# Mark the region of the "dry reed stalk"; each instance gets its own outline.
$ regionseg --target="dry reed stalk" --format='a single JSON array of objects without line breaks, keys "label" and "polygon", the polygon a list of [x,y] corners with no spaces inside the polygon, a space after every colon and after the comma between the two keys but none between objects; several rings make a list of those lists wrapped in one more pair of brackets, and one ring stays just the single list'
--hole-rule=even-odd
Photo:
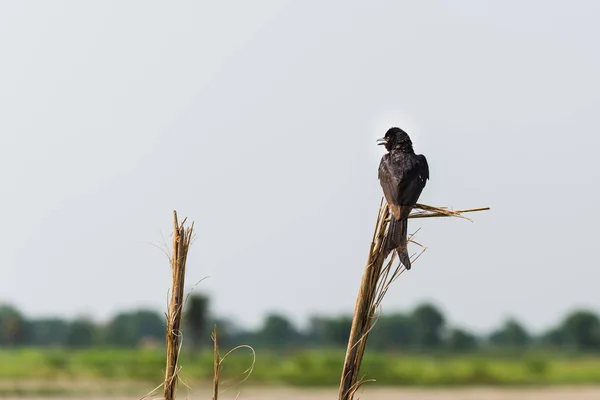
[{"label": "dry reed stalk", "polygon": [[489,207],[485,207],[469,209],[459,210],[451,210],[445,207],[441,208],[420,204],[416,204],[413,210],[422,210],[411,214],[408,218],[420,218],[443,217],[456,217],[471,220],[468,218],[461,215],[464,213],[475,212],[491,210]]},{"label": "dry reed stalk", "polygon": [[[340,400],[352,400],[355,393],[364,381],[359,380],[358,375],[365,350],[368,335],[377,320],[377,310],[390,286],[405,270],[404,266],[399,262],[393,269],[395,254],[395,251],[386,263],[383,254],[390,215],[389,207],[382,199],[371,244],[367,263],[361,282],[354,313],[341,379],[338,396]],[[408,218],[446,217],[457,217],[469,219],[461,215],[462,213],[489,210],[489,208],[479,208],[453,211],[446,208],[441,208],[418,204],[414,208],[419,210]],[[411,257],[411,262],[415,262],[425,249],[425,248],[415,256]]]},{"label": "dry reed stalk", "polygon": [[212,336],[213,344],[214,360],[213,383],[213,400],[218,400],[219,381],[220,369],[220,364],[221,360],[220,358],[217,337],[217,326],[215,323]]},{"label": "dry reed stalk", "polygon": [[186,218],[179,225],[176,211],[174,211],[174,223],[173,246],[172,254],[170,259],[172,274],[172,283],[171,296],[166,316],[167,318],[166,342],[167,348],[167,357],[164,386],[164,400],[174,400],[180,367],[178,365],[178,359],[180,351],[181,335],[180,327],[184,296],[184,287],[186,263],[187,255],[193,232],[194,223],[189,228],[185,228]]},{"label": "dry reed stalk", "polygon": [[256,361],[256,354],[253,348],[248,345],[239,345],[230,350],[222,357],[220,355],[217,334],[217,325],[214,325],[212,336],[213,344],[213,400],[218,400],[222,365],[226,358],[231,354],[241,349],[247,348],[251,351],[253,358],[252,363],[249,368],[244,371],[245,376],[237,385],[241,384],[247,380],[252,372]]}]

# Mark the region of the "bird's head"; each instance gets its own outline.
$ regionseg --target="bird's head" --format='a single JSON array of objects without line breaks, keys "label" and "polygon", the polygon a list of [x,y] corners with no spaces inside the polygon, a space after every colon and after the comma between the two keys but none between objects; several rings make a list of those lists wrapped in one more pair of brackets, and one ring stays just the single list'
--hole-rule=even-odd
[{"label": "bird's head", "polygon": [[413,151],[412,142],[410,138],[406,132],[401,129],[397,127],[392,127],[386,132],[385,136],[377,140],[378,145],[385,145],[386,149],[390,151],[394,149],[405,151]]}]

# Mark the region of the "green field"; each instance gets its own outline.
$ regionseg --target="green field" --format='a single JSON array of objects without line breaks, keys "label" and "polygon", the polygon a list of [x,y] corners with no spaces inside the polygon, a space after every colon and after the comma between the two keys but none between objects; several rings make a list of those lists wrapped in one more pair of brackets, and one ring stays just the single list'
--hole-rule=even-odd
[{"label": "green field", "polygon": [[[412,355],[371,353],[367,351],[361,372],[368,379],[375,379],[379,385],[434,386],[481,385],[556,385],[600,384],[600,357],[554,355],[542,353],[519,356],[483,355],[460,356],[456,355]],[[138,381],[158,384],[163,379],[164,363],[164,352],[160,350],[101,349],[83,350],[46,350],[29,348],[21,349],[0,350],[0,380],[4,382],[29,381]],[[338,384],[343,352],[311,350],[278,354],[266,351],[257,351],[256,365],[246,385],[258,385],[331,386]],[[192,382],[208,380],[212,378],[212,354],[208,351],[195,357],[185,354],[181,355],[182,379]],[[252,357],[249,351],[243,350],[225,360],[222,376],[225,380],[232,383],[241,379],[244,371],[251,365]]]}]

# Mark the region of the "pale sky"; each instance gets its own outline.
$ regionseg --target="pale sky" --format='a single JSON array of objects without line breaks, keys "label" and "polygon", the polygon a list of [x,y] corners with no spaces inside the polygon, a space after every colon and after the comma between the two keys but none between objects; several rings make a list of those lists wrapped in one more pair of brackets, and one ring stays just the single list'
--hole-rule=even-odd
[{"label": "pale sky", "polygon": [[170,278],[169,262],[159,248],[170,234],[173,208],[196,223],[197,235],[189,259],[187,280],[190,284],[210,275],[194,289],[210,293],[216,313],[252,327],[269,311],[288,312],[299,324],[312,314],[352,313],[381,195],[376,171],[383,149],[374,142],[391,126],[400,126],[412,136],[416,151],[427,156],[432,176],[420,199],[422,203],[459,208],[490,206],[492,211],[473,215],[475,223],[459,220],[411,220],[409,230],[422,228],[416,238],[429,249],[390,289],[382,311],[405,310],[431,299],[447,313],[451,323],[486,332],[508,316],[518,317],[532,330],[546,329],[574,307],[589,307],[600,312],[600,272],[597,255],[600,160],[595,153],[600,144],[600,54],[598,50],[600,3],[593,1],[460,1],[233,1],[211,2],[104,1],[2,2],[0,6],[0,164],[2,176],[0,301],[13,303],[30,316],[88,314],[103,320],[119,310],[143,307],[164,310]]}]

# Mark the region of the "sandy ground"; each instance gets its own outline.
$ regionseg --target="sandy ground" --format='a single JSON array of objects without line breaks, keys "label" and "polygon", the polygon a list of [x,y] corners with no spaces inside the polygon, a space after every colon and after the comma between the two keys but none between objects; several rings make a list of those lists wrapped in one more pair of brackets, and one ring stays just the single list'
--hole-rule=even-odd
[{"label": "sandy ground", "polygon": [[[370,400],[394,400],[399,399],[422,400],[596,400],[600,399],[600,387],[581,387],[573,388],[562,387],[556,388],[499,389],[493,388],[451,389],[400,389],[396,388],[366,389],[358,393],[355,399]],[[332,400],[337,398],[337,391],[333,389],[315,390],[259,388],[243,388],[239,396],[239,400]],[[194,391],[188,395],[183,390],[179,392],[178,398],[185,399],[211,399],[211,393],[202,391]],[[140,399],[135,396],[128,397],[92,396],[78,398],[69,396],[70,400],[121,400]],[[218,397],[222,400],[231,400],[236,398],[237,392],[225,392]],[[27,397],[28,400],[48,400],[48,398],[40,397]],[[14,397],[8,397],[9,400],[21,400],[24,398]]]}]

